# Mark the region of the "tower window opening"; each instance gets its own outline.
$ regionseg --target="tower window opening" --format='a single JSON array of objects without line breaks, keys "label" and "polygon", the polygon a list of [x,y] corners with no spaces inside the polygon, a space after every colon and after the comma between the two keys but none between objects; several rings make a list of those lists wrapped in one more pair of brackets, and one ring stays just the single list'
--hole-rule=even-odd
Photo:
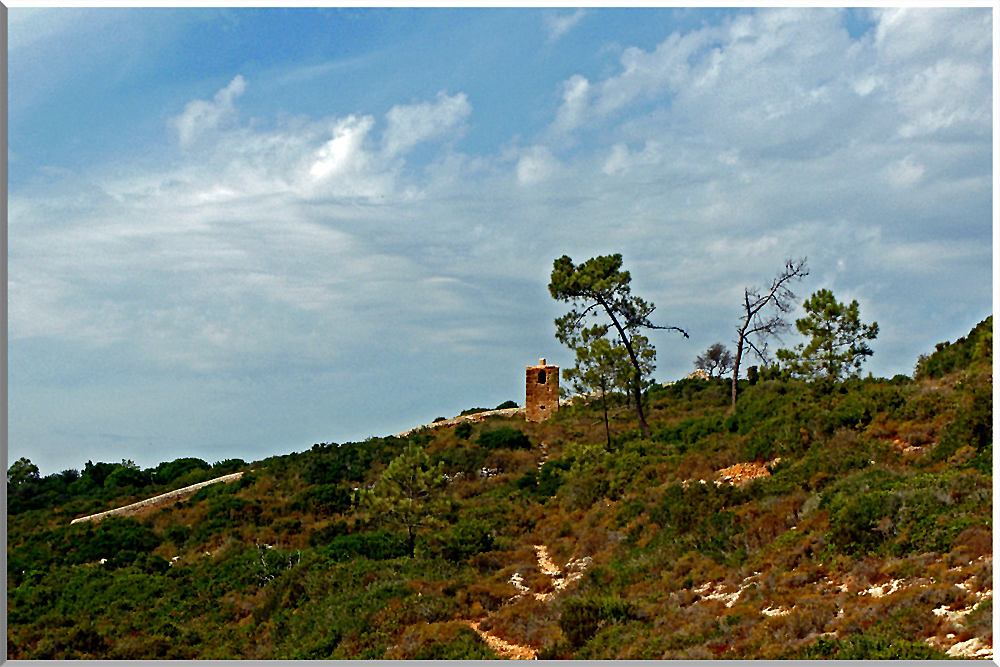
[{"label": "tower window opening", "polygon": [[546,373],[544,370],[540,370],[538,374],[538,383],[541,384],[545,384],[546,382]]}]

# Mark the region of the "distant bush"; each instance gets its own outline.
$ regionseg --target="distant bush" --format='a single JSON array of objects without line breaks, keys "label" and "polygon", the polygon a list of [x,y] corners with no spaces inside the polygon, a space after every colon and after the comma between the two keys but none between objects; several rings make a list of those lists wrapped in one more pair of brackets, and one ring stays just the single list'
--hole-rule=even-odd
[{"label": "distant bush", "polygon": [[635,618],[635,611],[633,605],[627,601],[612,597],[598,597],[596,598],[573,598],[565,600],[559,620],[559,626],[567,640],[573,647],[581,647],[591,639],[601,628],[610,623],[622,622]]},{"label": "distant bush", "polygon": [[128,563],[151,551],[161,543],[161,538],[152,531],[146,524],[129,517],[108,517],[94,527],[89,525],[84,533],[73,538],[67,535],[76,548],[69,547],[65,560],[71,563],[84,563],[95,562],[103,558],[112,559],[117,557],[116,564]]},{"label": "distant bush", "polygon": [[451,526],[446,535],[440,548],[441,556],[447,560],[459,562],[479,553],[490,551],[494,549],[495,543],[491,526],[485,521],[473,519],[463,519]]},{"label": "distant bush", "polygon": [[509,400],[501,403],[495,409],[499,410],[517,408],[518,404],[513,400]]},{"label": "distant bush", "polygon": [[473,473],[483,467],[488,451],[476,446],[466,445],[460,445],[443,450],[433,457],[433,463],[443,463],[446,471],[450,473],[460,472]]},{"label": "distant bush", "polygon": [[846,554],[885,552],[895,556],[927,552],[948,552],[961,531],[982,523],[987,511],[983,504],[989,502],[991,485],[988,480],[971,471],[950,471],[946,473],[926,473],[910,476],[895,475],[879,469],[852,474],[833,486],[824,494],[818,508],[830,510],[830,543]]},{"label": "distant bush", "polygon": [[334,484],[344,481],[362,481],[375,462],[387,463],[396,457],[409,441],[418,441],[424,436],[415,436],[410,438],[373,438],[363,442],[353,442],[341,444],[316,444],[295,462],[303,477],[311,484]]},{"label": "distant bush", "polygon": [[211,467],[212,472],[220,476],[234,473],[247,466],[247,464],[244,460],[237,458],[233,458],[214,463]]},{"label": "distant bush", "polygon": [[186,474],[194,470],[210,470],[212,466],[200,459],[188,457],[189,458],[180,458],[173,461],[161,463],[153,470],[152,477],[152,481],[159,484],[169,484]]},{"label": "distant bush", "polygon": [[352,501],[353,493],[351,489],[333,484],[322,484],[311,487],[290,504],[291,511],[307,511],[322,515],[330,515],[344,512],[350,509]]},{"label": "distant bush", "polygon": [[556,459],[547,461],[542,466],[540,472],[532,470],[527,472],[514,482],[514,487],[529,495],[540,500],[544,500],[556,495],[560,487],[564,482],[564,474],[572,468],[572,460]]},{"label": "distant bush", "polygon": [[481,433],[476,443],[482,448],[488,451],[503,449],[531,449],[531,443],[527,436],[519,430],[508,427],[502,427],[498,429]]},{"label": "distant bush", "polygon": [[820,638],[814,643],[780,657],[788,659],[822,660],[943,660],[948,658],[947,654],[922,642],[911,640],[896,633],[878,629],[837,639]]},{"label": "distant bush", "polygon": [[655,441],[667,443],[677,443],[683,445],[679,451],[685,451],[686,447],[710,435],[728,430],[724,418],[720,415],[709,415],[709,416],[689,418],[673,426],[664,426],[658,429],[652,436]]},{"label": "distant bush", "polygon": [[454,432],[456,437],[463,440],[467,440],[471,435],[473,428],[471,423],[467,422],[463,422],[454,427]]},{"label": "distant bush", "polygon": [[376,560],[383,560],[397,558],[409,555],[406,539],[389,533],[381,532],[335,536],[327,545],[319,547],[318,553],[331,561],[345,561],[360,557]]},{"label": "distant bush", "polygon": [[338,537],[349,534],[348,524],[345,521],[341,520],[332,523],[315,532],[309,537],[308,544],[313,547],[325,545],[331,542]]}]

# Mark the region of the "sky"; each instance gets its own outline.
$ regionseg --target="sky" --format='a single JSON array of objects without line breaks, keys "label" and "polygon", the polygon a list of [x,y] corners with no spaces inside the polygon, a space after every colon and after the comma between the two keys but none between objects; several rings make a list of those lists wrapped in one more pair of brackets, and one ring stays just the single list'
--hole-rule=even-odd
[{"label": "sky", "polygon": [[[689,332],[653,331],[657,382],[677,380],[694,370],[694,359],[716,341],[733,347],[744,288],[768,284],[789,258],[806,258],[810,276],[792,286],[800,302],[822,287],[860,305],[861,321],[880,325],[863,372],[882,377],[911,373],[918,356],[965,334],[993,310],[993,14],[988,6],[962,9],[470,8],[10,8],[8,16],[8,463],[27,456],[46,474],[98,461],[133,460],[144,468],[181,457],[255,460],[329,443],[389,435],[471,408],[524,400],[524,369],[541,358],[567,369],[575,356],[555,339],[554,319],[567,310],[547,290],[553,260],[621,253],[635,293],[656,305],[652,321]],[[771,349],[803,342],[793,330]]]}]

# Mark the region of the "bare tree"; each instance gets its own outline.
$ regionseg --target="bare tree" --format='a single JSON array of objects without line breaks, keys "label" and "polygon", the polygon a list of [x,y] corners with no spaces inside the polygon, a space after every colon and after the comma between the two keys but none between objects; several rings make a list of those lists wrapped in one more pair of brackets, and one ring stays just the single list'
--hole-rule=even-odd
[{"label": "bare tree", "polygon": [[792,309],[792,300],[796,297],[787,285],[792,279],[799,280],[809,274],[806,268],[806,257],[796,261],[786,260],[784,268],[774,279],[768,289],[764,290],[754,287],[745,288],[743,311],[737,330],[736,354],[733,366],[732,385],[732,407],[735,408],[738,391],[738,379],[740,366],[745,349],[750,349],[765,365],[767,361],[767,346],[768,338],[777,336],[789,328],[789,324],[784,316]]},{"label": "bare tree", "polygon": [[715,343],[709,347],[705,353],[696,357],[695,364],[696,368],[703,370],[707,373],[710,378],[714,377],[716,370],[720,378],[733,367],[734,358],[731,353],[725,346],[720,343]]}]

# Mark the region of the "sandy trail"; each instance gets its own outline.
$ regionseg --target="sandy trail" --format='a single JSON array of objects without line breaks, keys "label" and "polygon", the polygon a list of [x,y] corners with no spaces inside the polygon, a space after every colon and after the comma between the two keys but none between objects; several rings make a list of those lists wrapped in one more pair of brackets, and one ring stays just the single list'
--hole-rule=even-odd
[{"label": "sandy trail", "polygon": [[466,619],[461,622],[475,631],[487,644],[490,648],[499,653],[512,659],[523,660],[533,660],[537,659],[536,651],[528,647],[511,643],[504,640],[486,631],[480,630],[478,621]]}]

